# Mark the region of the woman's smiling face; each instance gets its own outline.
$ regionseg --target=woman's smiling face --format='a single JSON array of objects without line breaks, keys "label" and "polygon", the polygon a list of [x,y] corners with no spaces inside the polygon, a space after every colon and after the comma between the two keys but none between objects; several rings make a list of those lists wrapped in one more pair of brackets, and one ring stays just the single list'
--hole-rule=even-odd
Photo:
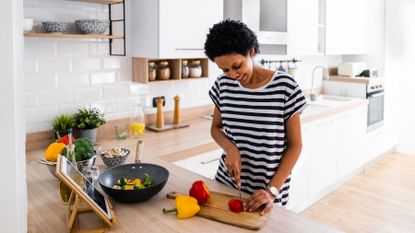
[{"label": "woman's smiling face", "polygon": [[245,84],[249,82],[252,76],[253,70],[253,54],[251,57],[252,51],[246,56],[236,53],[219,56],[214,59],[215,62],[218,66],[224,73],[227,76],[237,80],[243,84]]}]

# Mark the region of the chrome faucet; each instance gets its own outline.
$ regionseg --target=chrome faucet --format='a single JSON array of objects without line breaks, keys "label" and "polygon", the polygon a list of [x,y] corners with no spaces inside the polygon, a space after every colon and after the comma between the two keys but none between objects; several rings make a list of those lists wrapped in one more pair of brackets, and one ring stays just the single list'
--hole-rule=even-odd
[{"label": "chrome faucet", "polygon": [[313,69],[312,74],[311,90],[310,99],[311,101],[315,101],[316,100],[318,95],[315,93],[314,88],[314,77],[315,71],[319,68],[321,68],[323,72],[323,79],[327,78],[329,76],[327,68],[323,66],[317,66]]}]

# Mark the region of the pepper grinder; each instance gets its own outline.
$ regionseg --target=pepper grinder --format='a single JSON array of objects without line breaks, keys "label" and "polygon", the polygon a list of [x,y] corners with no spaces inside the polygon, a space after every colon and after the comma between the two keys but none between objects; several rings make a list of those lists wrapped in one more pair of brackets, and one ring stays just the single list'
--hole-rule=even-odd
[{"label": "pepper grinder", "polygon": [[180,98],[177,94],[174,98],[175,105],[174,106],[174,113],[173,124],[176,125],[180,124],[181,119],[180,110]]},{"label": "pepper grinder", "polygon": [[164,124],[163,107],[163,102],[164,102],[163,98],[159,97],[158,97],[156,101],[157,103],[157,112],[156,127],[162,129],[160,128],[164,128]]}]

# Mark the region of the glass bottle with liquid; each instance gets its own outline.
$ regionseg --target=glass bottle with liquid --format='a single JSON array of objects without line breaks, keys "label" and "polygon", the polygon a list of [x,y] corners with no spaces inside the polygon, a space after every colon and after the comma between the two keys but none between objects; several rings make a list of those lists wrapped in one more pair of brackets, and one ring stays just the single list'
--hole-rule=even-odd
[{"label": "glass bottle with liquid", "polygon": [[[75,146],[72,142],[72,130],[69,130],[68,133],[68,144],[66,147],[66,157],[68,161],[72,163],[76,168],[76,162],[75,150]],[[72,191],[64,182],[60,181],[60,192],[61,198],[64,203],[67,203],[69,200]]]},{"label": "glass bottle with liquid", "polygon": [[144,137],[145,123],[145,116],[142,108],[140,103],[135,103],[131,112],[130,121],[130,127],[129,125],[130,131],[130,136],[136,138],[140,138]]}]

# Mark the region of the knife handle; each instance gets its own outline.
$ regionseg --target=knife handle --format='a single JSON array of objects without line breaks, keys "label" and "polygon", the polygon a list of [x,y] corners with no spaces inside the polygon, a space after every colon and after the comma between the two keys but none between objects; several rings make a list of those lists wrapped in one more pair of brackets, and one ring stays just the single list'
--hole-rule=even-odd
[{"label": "knife handle", "polygon": [[169,191],[166,195],[167,198],[174,199],[178,196],[186,195],[188,195],[180,192],[172,191],[170,193]]}]

